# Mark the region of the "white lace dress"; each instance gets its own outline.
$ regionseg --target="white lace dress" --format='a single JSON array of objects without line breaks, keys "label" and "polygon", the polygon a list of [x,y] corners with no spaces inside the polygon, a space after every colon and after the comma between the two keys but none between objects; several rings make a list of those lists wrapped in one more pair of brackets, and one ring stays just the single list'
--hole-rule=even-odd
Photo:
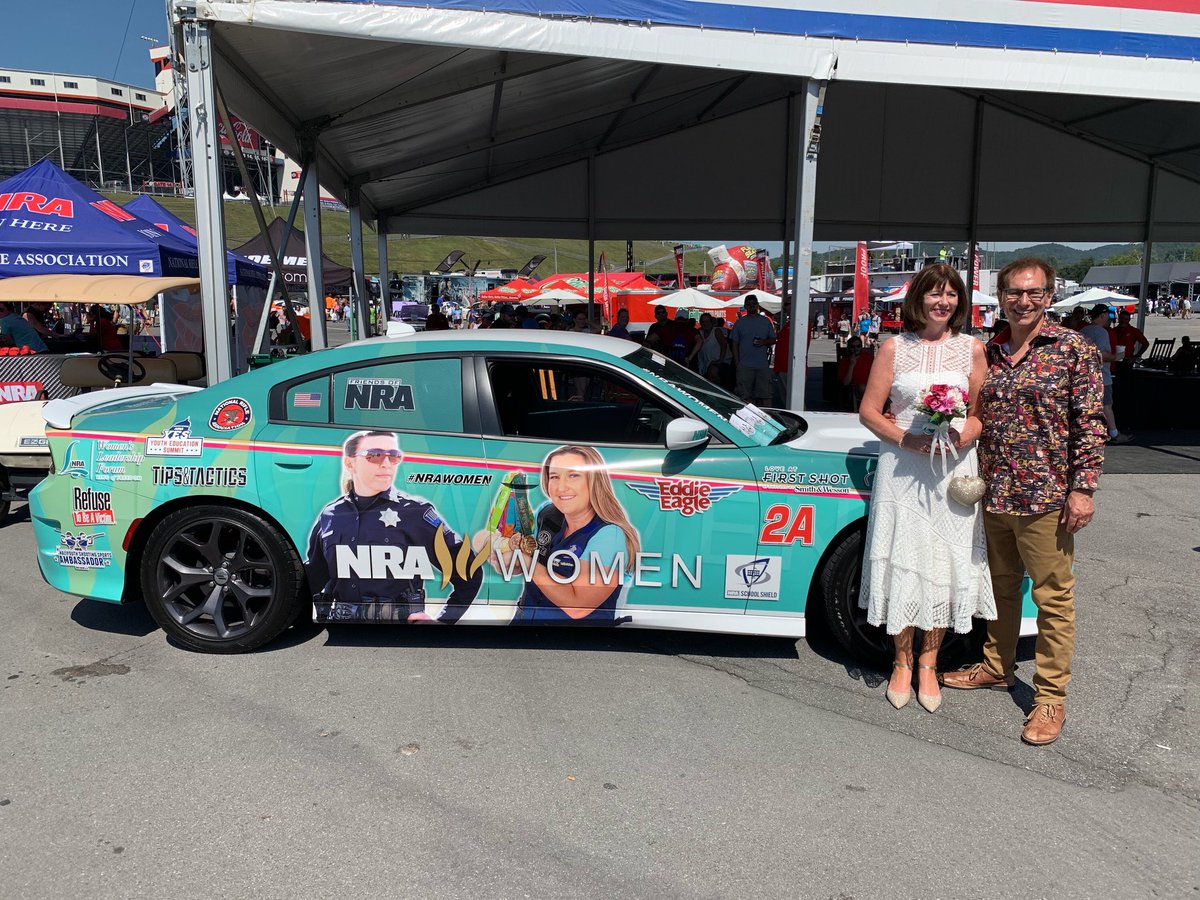
[{"label": "white lace dress", "polygon": [[[971,630],[973,617],[996,619],[996,610],[988,566],[980,505],[967,507],[947,497],[946,487],[954,475],[978,475],[976,449],[959,450],[958,460],[947,454],[945,476],[939,457],[930,458],[883,441],[872,491],[860,599],[872,624],[885,626],[888,634],[896,634],[910,625],[922,630],[949,628],[962,634]],[[964,334],[951,336],[940,343],[928,343],[907,332],[896,336],[891,406],[898,427],[919,435],[929,423],[928,415],[915,412],[914,405],[929,386],[942,383],[968,388],[974,338]],[[952,427],[961,428],[963,420],[955,420]]]}]

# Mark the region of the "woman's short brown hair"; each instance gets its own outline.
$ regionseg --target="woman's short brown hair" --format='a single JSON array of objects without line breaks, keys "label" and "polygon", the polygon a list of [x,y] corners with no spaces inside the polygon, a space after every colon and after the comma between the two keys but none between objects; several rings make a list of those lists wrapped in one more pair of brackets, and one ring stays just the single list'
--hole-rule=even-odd
[{"label": "woman's short brown hair", "polygon": [[920,331],[928,323],[925,315],[923,299],[926,294],[935,289],[949,287],[957,293],[958,304],[949,321],[949,327],[952,333],[958,334],[966,322],[971,308],[971,298],[968,293],[960,275],[952,266],[942,263],[935,263],[921,270],[912,281],[903,301],[901,316],[903,331]]}]

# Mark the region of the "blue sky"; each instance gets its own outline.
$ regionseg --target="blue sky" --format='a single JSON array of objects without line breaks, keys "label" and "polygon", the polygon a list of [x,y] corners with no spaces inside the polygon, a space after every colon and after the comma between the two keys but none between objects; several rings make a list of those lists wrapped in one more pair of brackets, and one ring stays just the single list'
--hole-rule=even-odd
[{"label": "blue sky", "polygon": [[0,30],[0,64],[12,68],[101,77],[144,87],[154,87],[154,70],[147,55],[152,43],[140,39],[145,35],[165,44],[168,37],[165,0],[5,0],[3,12],[4,25]]}]

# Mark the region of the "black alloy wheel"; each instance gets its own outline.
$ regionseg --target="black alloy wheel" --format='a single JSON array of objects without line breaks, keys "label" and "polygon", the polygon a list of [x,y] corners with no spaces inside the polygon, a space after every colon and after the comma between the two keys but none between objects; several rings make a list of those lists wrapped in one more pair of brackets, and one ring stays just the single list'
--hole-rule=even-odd
[{"label": "black alloy wheel", "polygon": [[288,539],[273,525],[257,515],[238,509],[206,505],[187,509],[164,518],[151,535],[143,557],[142,585],[144,598],[155,621],[173,638],[188,649],[216,653],[233,653],[253,649],[275,638],[293,622],[301,608],[303,575],[300,559]]}]

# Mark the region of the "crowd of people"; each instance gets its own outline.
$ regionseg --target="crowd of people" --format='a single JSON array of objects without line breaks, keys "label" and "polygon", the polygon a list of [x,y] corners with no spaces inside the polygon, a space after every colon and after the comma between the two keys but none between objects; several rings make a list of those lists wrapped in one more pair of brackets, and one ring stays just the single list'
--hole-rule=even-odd
[{"label": "crowd of people", "polygon": [[34,302],[23,304],[23,311],[18,304],[0,302],[0,348],[28,348],[29,353],[76,352],[83,350],[98,350],[102,352],[120,352],[127,349],[128,333],[140,330],[140,323],[121,321],[116,310],[95,303],[84,308],[77,319],[72,320],[55,304]]}]

